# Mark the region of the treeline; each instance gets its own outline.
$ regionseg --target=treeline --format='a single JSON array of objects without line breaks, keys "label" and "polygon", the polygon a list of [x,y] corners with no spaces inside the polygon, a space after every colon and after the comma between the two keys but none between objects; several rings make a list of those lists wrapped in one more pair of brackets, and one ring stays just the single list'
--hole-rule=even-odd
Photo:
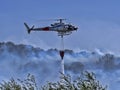
[{"label": "treeline", "polygon": [[97,81],[94,73],[90,73],[86,71],[87,72],[82,73],[79,77],[78,76],[76,80],[73,80],[70,75],[65,75],[61,74],[60,81],[56,82],[46,82],[48,83],[43,86],[41,86],[37,85],[36,80],[34,76],[35,75],[28,74],[26,79],[22,80],[18,79],[16,80],[12,78],[8,81],[4,81],[0,83],[0,90],[105,90],[107,89],[106,86],[104,86],[101,84],[100,83],[98,80]]}]

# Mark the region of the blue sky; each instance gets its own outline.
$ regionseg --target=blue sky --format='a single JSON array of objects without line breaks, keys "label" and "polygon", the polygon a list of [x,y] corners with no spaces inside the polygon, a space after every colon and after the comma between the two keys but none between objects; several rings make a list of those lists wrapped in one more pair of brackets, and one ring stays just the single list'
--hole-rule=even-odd
[{"label": "blue sky", "polygon": [[60,39],[61,38],[57,37],[57,33],[53,32],[48,33],[42,32],[35,32],[28,35],[24,26],[23,23],[26,22],[30,25],[35,24],[33,25],[40,26],[48,25],[52,23],[53,23],[53,21],[45,22],[38,22],[38,20],[45,19],[49,19],[64,18],[69,19],[65,22],[72,23],[80,28],[79,29],[78,31],[73,33],[72,35],[65,37],[65,48],[74,49],[84,49],[93,50],[96,48],[100,48],[118,52],[120,51],[119,46],[120,46],[120,42],[119,38],[120,34],[120,4],[119,6],[120,1],[118,0],[33,0],[4,0],[0,0],[0,29],[0,42],[7,41],[12,41],[16,43],[20,43],[29,44],[46,49],[51,48],[59,48],[60,44]]}]

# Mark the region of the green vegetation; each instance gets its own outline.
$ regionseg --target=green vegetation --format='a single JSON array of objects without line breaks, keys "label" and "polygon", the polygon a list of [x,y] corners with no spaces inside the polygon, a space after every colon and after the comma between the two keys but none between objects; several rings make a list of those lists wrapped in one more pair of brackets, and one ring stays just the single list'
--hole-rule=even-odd
[{"label": "green vegetation", "polygon": [[106,90],[106,87],[104,87],[101,85],[100,85],[99,81],[97,81],[95,76],[94,73],[84,72],[82,75],[75,80],[73,81],[70,75],[63,75],[62,73],[60,78],[61,80],[55,83],[51,82],[49,82],[45,85],[41,87],[39,87],[36,83],[35,77],[32,75],[28,74],[27,78],[24,80],[19,80],[21,79],[15,80],[13,78],[9,81],[8,82],[4,81],[0,84],[0,90]]}]

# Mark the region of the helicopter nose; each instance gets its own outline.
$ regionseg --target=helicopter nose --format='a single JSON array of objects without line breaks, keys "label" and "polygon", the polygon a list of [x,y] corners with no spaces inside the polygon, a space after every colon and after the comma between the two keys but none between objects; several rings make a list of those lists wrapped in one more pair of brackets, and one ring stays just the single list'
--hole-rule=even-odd
[{"label": "helicopter nose", "polygon": [[79,28],[75,27],[74,30],[77,30]]}]

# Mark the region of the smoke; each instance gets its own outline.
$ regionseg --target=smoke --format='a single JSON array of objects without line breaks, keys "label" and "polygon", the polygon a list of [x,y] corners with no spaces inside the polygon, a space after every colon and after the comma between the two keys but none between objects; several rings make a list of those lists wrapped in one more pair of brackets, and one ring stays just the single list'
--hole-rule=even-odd
[{"label": "smoke", "polygon": [[[0,81],[9,79],[12,77],[17,78],[21,78],[25,77],[28,73],[35,75],[36,79],[37,77],[37,82],[42,85],[43,84],[48,81],[55,81],[59,80],[61,64],[60,62],[61,62],[58,50],[56,49],[52,49],[44,50],[40,48],[36,48],[30,45],[26,45],[20,44],[17,45],[11,42],[3,43],[5,42],[1,43],[0,44],[0,73],[1,73],[0,77]],[[88,70],[86,71],[94,72],[96,75],[97,79],[99,79],[102,84],[108,85],[109,89],[112,90],[113,88],[117,88],[115,89],[118,90],[118,86],[120,88],[119,83],[120,85],[120,69],[119,71],[120,65],[120,57],[116,55],[112,54],[108,52],[106,53],[102,52],[102,50],[96,49],[97,50],[93,51],[82,50],[78,52],[75,52],[71,50],[65,50],[65,55],[64,59],[65,63],[65,72],[66,74],[70,74],[74,77],[78,76],[82,72]]]}]

